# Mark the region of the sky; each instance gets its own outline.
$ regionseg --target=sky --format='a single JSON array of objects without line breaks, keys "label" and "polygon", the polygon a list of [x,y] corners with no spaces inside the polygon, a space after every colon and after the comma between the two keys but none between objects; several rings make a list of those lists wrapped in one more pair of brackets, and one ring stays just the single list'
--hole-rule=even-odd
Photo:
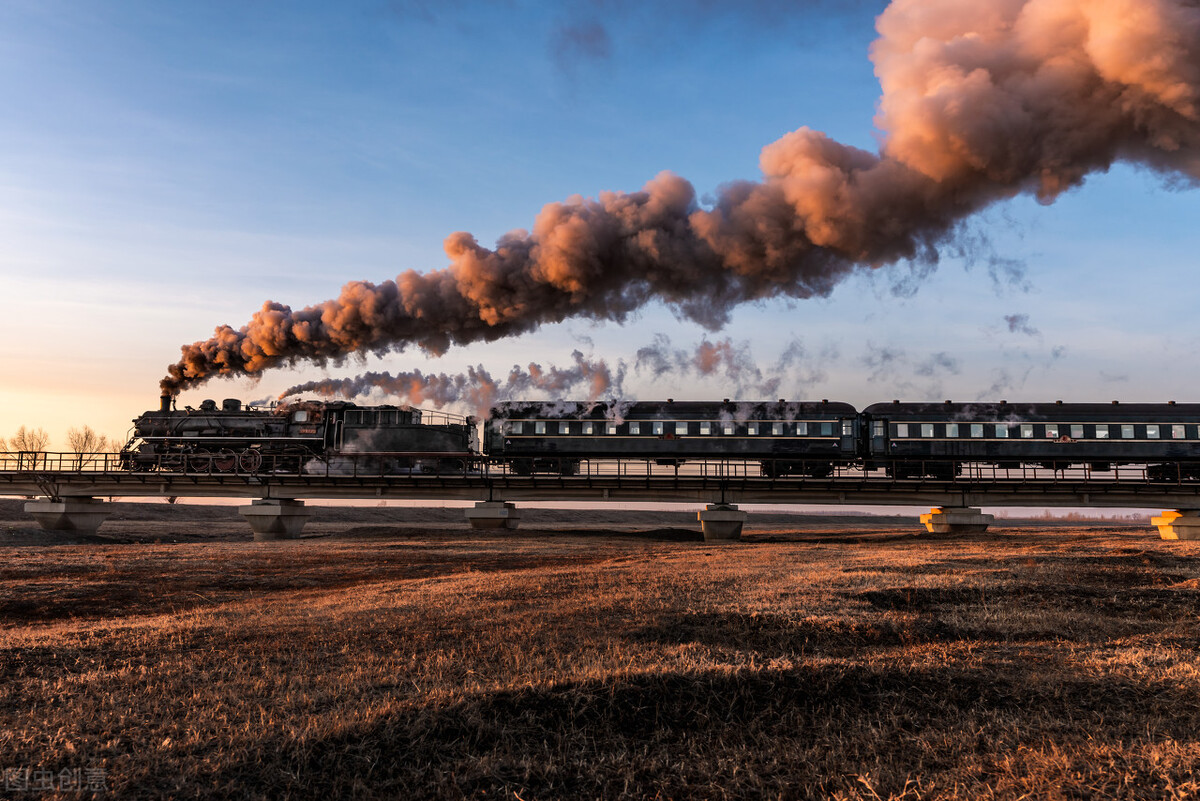
[{"label": "sky", "polygon": [[[61,449],[68,428],[86,425],[123,440],[135,416],[158,405],[158,383],[185,345],[208,337],[219,323],[241,326],[268,298],[298,308],[336,297],[343,283],[446,268],[445,237],[466,230],[488,247],[511,229],[529,229],[544,204],[609,191],[636,191],[665,169],[692,182],[703,204],[730,181],[761,179],[761,149],[805,125],[848,145],[876,152],[881,87],[868,54],[884,2],[697,2],[606,0],[573,3],[445,1],[104,3],[11,0],[0,6],[0,285],[0,437],[23,425],[43,427]],[[625,369],[624,397],[695,399],[741,396],[766,386],[727,372],[639,370],[636,353],[649,345],[686,352],[727,339],[743,367],[752,360],[782,398],[840,400],[862,407],[881,400],[1200,401],[1193,267],[1200,245],[1200,194],[1186,182],[1121,163],[1044,204],[1028,194],[990,204],[939,245],[938,261],[859,268],[823,298],[767,298],[735,307],[726,325],[712,331],[658,302],[643,307],[622,323],[570,318],[517,337],[453,348],[436,357],[414,348],[327,365],[301,364],[184,390],[180,406],[209,398],[266,399],[295,384],[375,370],[458,373],[475,364],[501,376],[515,364],[570,365],[573,351]],[[783,353],[802,354],[775,371]]]}]

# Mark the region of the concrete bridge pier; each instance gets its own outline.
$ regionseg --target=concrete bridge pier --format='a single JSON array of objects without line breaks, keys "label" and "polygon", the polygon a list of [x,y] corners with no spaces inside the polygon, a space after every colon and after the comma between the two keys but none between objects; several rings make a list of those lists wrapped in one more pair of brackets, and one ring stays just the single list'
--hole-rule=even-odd
[{"label": "concrete bridge pier", "polygon": [[951,534],[981,533],[986,531],[995,518],[990,514],[983,514],[979,508],[973,507],[938,507],[920,516],[920,521],[930,533]]},{"label": "concrete bridge pier", "polygon": [[744,523],[748,517],[748,513],[742,511],[735,505],[720,503],[722,504],[708,504],[704,510],[697,513],[705,541],[731,541],[740,540]]},{"label": "concrete bridge pier", "polygon": [[95,533],[103,522],[111,513],[111,504],[92,498],[66,498],[62,499],[41,498],[25,503],[24,508],[43,528],[49,531],[88,534]]},{"label": "concrete bridge pier", "polygon": [[518,527],[521,516],[520,512],[513,503],[500,501],[484,501],[476,503],[474,507],[466,510],[465,515],[468,522],[473,529],[514,529]]},{"label": "concrete bridge pier", "polygon": [[1162,540],[1200,540],[1200,510],[1170,510],[1163,512],[1161,516],[1152,518],[1151,523],[1158,528]]},{"label": "concrete bridge pier", "polygon": [[238,511],[248,522],[253,532],[255,541],[267,541],[298,538],[310,514],[302,501],[286,499],[265,499],[253,501],[251,505],[238,507]]}]

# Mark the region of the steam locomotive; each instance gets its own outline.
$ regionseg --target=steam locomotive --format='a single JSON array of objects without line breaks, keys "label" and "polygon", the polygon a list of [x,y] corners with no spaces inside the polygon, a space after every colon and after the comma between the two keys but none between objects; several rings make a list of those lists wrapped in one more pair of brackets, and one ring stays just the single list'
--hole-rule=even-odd
[{"label": "steam locomotive", "polygon": [[488,458],[507,464],[515,473],[550,472],[574,475],[583,459],[636,458],[677,465],[692,459],[759,460],[763,476],[807,475],[821,478],[842,467],[881,470],[896,478],[953,478],[966,462],[1005,468],[1032,466],[1059,469],[1085,465],[1094,471],[1106,471],[1117,465],[1146,465],[1150,480],[1200,479],[1200,404],[990,403],[875,403],[858,412],[850,404],[825,401],[761,403],[729,402],[678,403],[671,401],[628,403],[524,402],[499,404],[491,410],[483,441]]},{"label": "steam locomotive", "polygon": [[169,396],[163,396],[158,411],[148,411],[134,420],[132,435],[120,454],[125,469],[197,472],[243,472],[369,473],[458,472],[479,456],[477,425],[472,418],[394,406],[359,406],[352,403],[302,401],[269,408],[245,406],[237,399],[225,399],[219,408],[214,400],[204,400],[198,409],[175,410]]}]

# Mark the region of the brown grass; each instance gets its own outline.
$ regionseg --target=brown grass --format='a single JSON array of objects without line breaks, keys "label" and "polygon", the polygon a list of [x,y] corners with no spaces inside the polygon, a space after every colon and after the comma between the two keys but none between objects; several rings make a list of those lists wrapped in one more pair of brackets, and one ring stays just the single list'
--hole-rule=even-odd
[{"label": "brown grass", "polygon": [[756,532],[749,542],[722,546],[631,537],[434,533],[396,538],[374,527],[368,536],[271,543],[232,542],[0,548],[0,752],[7,767],[105,767],[110,797],[443,798],[1190,798],[1200,794],[1200,546],[1158,541],[1151,530],[1019,529],[955,540],[930,540],[847,530],[825,536],[788,529]]}]

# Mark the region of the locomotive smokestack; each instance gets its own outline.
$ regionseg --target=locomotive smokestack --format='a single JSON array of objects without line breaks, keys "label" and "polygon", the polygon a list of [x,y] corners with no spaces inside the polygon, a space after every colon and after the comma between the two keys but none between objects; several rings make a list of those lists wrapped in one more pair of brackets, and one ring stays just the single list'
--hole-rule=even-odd
[{"label": "locomotive smokestack", "polygon": [[704,205],[690,182],[665,171],[634,192],[607,192],[546,205],[528,230],[513,230],[488,249],[467,232],[452,233],[444,242],[448,266],[425,271],[411,270],[385,282],[350,281],[338,297],[300,310],[269,300],[243,327],[219,326],[209,340],[186,345],[160,385],[171,395],[220,375],[252,375],[302,359],[324,364],[354,354],[420,349],[439,355],[449,348],[515,336],[573,317],[622,322],[645,303],[661,302],[711,329],[722,327],[735,305],[759,299],[824,297],[851,272],[909,259],[932,263],[964,218],[998,201],[1029,192],[1045,204],[1121,159],[1160,172],[1170,184],[1200,180],[1200,8],[1195,0],[893,0],[877,19],[878,38],[869,51],[882,89],[876,122],[883,136],[877,153],[843,144],[803,126],[761,150],[761,181],[731,181]]},{"label": "locomotive smokestack", "polygon": [[171,405],[172,395],[167,393],[163,393],[160,398],[160,412],[171,412]]}]

